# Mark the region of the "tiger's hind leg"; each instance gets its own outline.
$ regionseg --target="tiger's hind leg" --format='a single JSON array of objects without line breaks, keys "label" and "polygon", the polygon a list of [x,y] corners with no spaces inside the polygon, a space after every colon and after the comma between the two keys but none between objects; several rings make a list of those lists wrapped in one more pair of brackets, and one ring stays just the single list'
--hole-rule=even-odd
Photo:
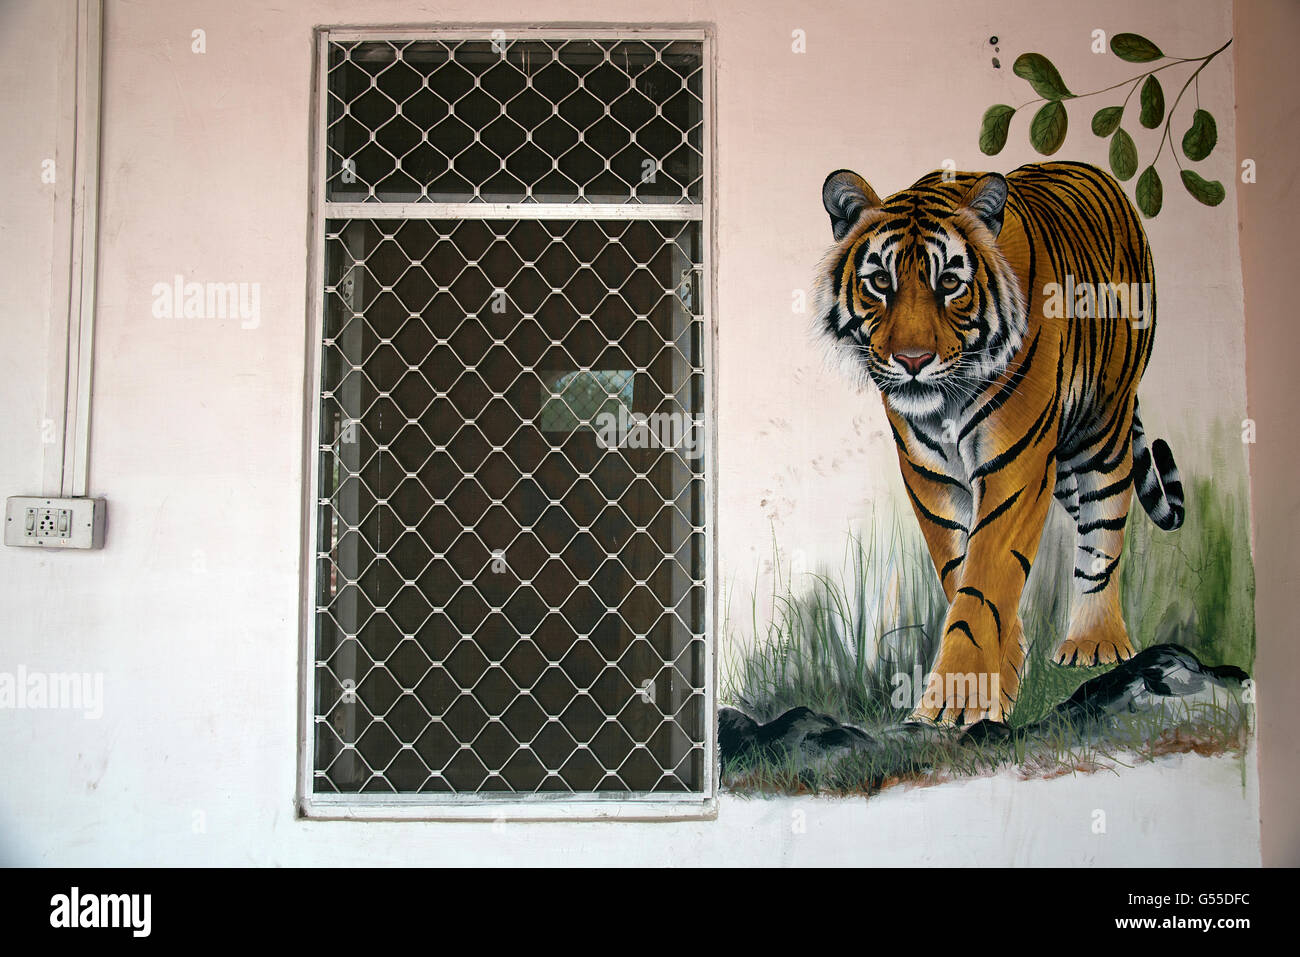
[{"label": "tiger's hind leg", "polygon": [[1077,487],[1076,495],[1062,498],[1062,503],[1076,518],[1075,562],[1070,620],[1067,635],[1053,654],[1053,660],[1064,665],[1090,666],[1126,660],[1135,654],[1121,612],[1118,568],[1123,547],[1125,527],[1132,495],[1131,463],[1127,443],[1123,443],[1121,466],[1114,471],[1089,470],[1069,473]]}]

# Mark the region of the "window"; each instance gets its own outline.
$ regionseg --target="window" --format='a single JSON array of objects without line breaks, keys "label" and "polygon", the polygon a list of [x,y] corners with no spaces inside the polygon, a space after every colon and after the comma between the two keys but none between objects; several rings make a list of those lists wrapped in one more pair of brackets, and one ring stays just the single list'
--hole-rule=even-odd
[{"label": "window", "polygon": [[708,43],[704,33],[637,31],[576,37],[553,30],[463,32],[324,31],[320,33],[311,409],[301,800],[309,816],[488,816],[492,815],[699,814],[713,795],[711,470],[709,465]]}]

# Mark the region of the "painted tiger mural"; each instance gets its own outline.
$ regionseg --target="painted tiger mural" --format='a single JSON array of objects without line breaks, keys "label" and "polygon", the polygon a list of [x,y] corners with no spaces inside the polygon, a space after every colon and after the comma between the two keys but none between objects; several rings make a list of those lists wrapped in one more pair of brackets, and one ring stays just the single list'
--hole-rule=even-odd
[{"label": "painted tiger mural", "polygon": [[911,718],[958,725],[1005,718],[1017,696],[1027,645],[1017,608],[1054,496],[1077,525],[1070,627],[1053,655],[1061,664],[1088,665],[1128,659],[1134,653],[1121,612],[1118,569],[1132,492],[1159,528],[1173,530],[1183,522],[1183,492],[1171,451],[1162,440],[1146,443],[1135,394],[1153,345],[1155,296],[1152,258],[1139,217],[1114,179],[1088,164],[1057,162],[1024,166],[1007,175],[936,172],[882,201],[859,175],[843,169],[828,176],[822,191],[835,242],[819,268],[814,320],[850,376],[878,386],[893,433],[906,490],[950,605],[924,693]]}]

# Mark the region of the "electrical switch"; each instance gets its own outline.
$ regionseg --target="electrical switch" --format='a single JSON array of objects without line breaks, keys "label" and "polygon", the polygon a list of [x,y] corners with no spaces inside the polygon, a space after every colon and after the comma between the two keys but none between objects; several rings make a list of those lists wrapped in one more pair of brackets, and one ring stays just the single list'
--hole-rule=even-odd
[{"label": "electrical switch", "polygon": [[41,547],[53,549],[95,549],[103,546],[106,511],[104,499],[80,498],[50,498],[31,496],[13,496],[6,499],[4,522],[4,544],[11,546]]}]

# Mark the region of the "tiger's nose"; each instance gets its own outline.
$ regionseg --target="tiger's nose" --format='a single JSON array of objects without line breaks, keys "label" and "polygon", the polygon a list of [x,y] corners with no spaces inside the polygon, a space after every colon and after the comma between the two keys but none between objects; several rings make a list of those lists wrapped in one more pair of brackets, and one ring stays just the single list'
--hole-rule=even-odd
[{"label": "tiger's nose", "polygon": [[904,353],[900,352],[893,354],[892,358],[914,376],[918,375],[925,365],[934,359],[934,353],[930,352],[918,353]]}]

